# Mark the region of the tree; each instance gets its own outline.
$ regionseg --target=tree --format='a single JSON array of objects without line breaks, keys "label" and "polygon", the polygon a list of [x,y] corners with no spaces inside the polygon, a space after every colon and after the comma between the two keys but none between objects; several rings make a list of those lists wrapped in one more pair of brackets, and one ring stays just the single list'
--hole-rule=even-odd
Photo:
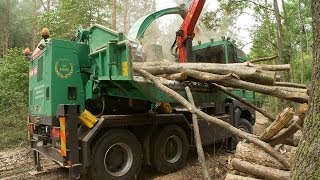
[{"label": "tree", "polygon": [[311,0],[312,16],[313,22],[312,26],[313,30],[313,70],[310,89],[310,94],[309,107],[310,108],[308,113],[304,124],[303,139],[300,143],[296,155],[296,157],[291,176],[293,180],[294,179],[300,180],[319,179],[320,175],[319,166],[320,168],[320,113],[319,109],[320,103],[320,55],[320,0]]}]

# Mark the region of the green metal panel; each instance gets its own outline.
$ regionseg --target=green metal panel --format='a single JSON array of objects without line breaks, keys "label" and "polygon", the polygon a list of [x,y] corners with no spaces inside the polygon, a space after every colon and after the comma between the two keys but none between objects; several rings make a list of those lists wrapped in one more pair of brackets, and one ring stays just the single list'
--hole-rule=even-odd
[{"label": "green metal panel", "polygon": [[143,37],[145,32],[152,23],[152,22],[161,17],[167,15],[174,14],[178,14],[183,18],[186,16],[187,12],[184,5],[181,5],[183,6],[177,7],[169,8],[158,11],[155,12],[142,17],[143,18],[138,19],[132,26],[129,31],[128,34],[129,39],[138,39],[142,37]]},{"label": "green metal panel", "polygon": [[[87,56],[83,56],[84,54],[88,54],[88,49],[87,45],[72,42],[53,39],[47,43],[40,56],[30,63],[29,98],[30,113],[34,115],[55,116],[58,104],[79,104],[83,110],[84,106],[84,101],[85,97],[84,84],[87,81],[88,77],[85,73],[80,73],[80,64],[84,67],[90,66]],[[76,98],[72,98],[68,97],[68,89],[72,91],[72,88],[76,89]]]}]

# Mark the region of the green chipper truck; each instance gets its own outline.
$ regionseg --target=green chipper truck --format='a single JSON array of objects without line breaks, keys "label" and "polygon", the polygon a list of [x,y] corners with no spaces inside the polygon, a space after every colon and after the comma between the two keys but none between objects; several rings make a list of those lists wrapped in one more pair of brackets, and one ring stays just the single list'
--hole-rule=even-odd
[{"label": "green chipper truck", "polygon": [[[29,83],[29,105],[28,128],[30,144],[34,154],[34,161],[37,171],[41,169],[39,154],[43,154],[61,166],[69,169],[70,178],[77,179],[88,174],[91,179],[135,179],[143,165],[150,165],[160,172],[166,173],[175,171],[183,166],[186,161],[189,147],[194,145],[191,114],[188,110],[181,107],[175,100],[156,88],[154,84],[133,72],[132,63],[136,61],[142,62],[144,56],[140,44],[120,32],[116,32],[100,25],[94,25],[87,29],[78,29],[75,37],[72,41],[55,39],[50,39],[48,33],[44,31],[43,38],[32,55],[28,57],[30,62]],[[167,80],[163,83],[186,98],[185,87],[189,86],[193,94],[196,105],[203,111],[251,133],[255,118],[255,112],[249,108],[228,97],[209,84],[189,81],[182,82]],[[238,60],[234,43],[225,39],[194,46],[195,60],[201,61],[202,56],[210,56],[209,50],[216,55],[216,49],[221,50],[224,63],[228,63],[228,52],[235,56],[233,60]],[[203,145],[208,145],[219,141],[232,142],[232,136],[226,130],[199,120],[200,133]],[[144,17],[130,30],[131,34],[142,34],[157,16],[156,12]],[[172,13],[172,8],[165,13],[160,16]],[[180,6],[177,12],[182,12]]]}]

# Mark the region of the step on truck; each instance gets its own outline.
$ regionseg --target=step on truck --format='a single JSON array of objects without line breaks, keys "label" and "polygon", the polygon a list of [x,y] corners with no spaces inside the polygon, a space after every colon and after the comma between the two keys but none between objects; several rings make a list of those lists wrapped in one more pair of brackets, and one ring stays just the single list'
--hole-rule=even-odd
[{"label": "step on truck", "polygon": [[[37,170],[41,170],[40,154],[44,155],[61,166],[69,169],[70,179],[77,179],[84,176],[93,179],[133,179],[137,178],[141,168],[146,165],[150,165],[159,172],[168,173],[176,171],[185,164],[189,148],[194,146],[191,112],[180,106],[175,100],[156,88],[154,84],[133,72],[132,67],[132,62],[143,60],[144,55],[137,41],[129,39],[125,34],[111,30],[101,25],[94,25],[86,29],[79,28],[72,41],[50,38],[47,30],[43,30],[43,38],[32,55],[28,57],[30,70],[29,75],[29,100],[28,135],[30,143],[34,156],[34,163]],[[163,83],[186,98],[185,87],[190,87],[197,107],[206,113],[225,121],[248,132],[252,132],[252,126],[255,121],[255,111],[231,99],[210,84],[188,81],[180,82],[166,79]],[[209,145],[219,141],[228,143],[231,147],[233,136],[224,129],[200,120],[199,125],[203,145]],[[200,57],[202,48],[196,45],[193,52],[196,57]],[[140,34],[141,22],[131,33]],[[202,47],[208,49],[216,47],[210,42],[208,46]],[[151,14],[140,21],[146,22],[150,16],[156,17]],[[232,45],[231,41],[223,40],[225,44]]]}]

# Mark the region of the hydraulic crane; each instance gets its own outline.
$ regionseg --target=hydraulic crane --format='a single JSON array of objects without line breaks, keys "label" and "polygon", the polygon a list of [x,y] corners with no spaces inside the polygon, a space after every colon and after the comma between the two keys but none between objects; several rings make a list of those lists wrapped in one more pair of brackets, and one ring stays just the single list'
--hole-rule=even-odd
[{"label": "hydraulic crane", "polygon": [[177,32],[176,35],[176,39],[178,55],[178,61],[181,63],[191,62],[193,60],[192,49],[192,41],[194,37],[194,31],[195,27],[203,8],[206,1],[207,0],[193,0],[193,1],[185,18],[184,19],[183,23],[180,28]]}]

